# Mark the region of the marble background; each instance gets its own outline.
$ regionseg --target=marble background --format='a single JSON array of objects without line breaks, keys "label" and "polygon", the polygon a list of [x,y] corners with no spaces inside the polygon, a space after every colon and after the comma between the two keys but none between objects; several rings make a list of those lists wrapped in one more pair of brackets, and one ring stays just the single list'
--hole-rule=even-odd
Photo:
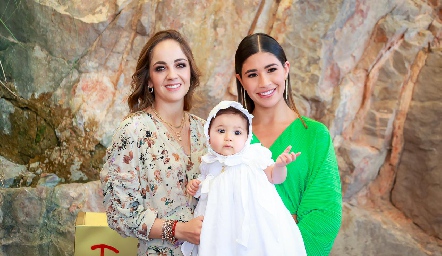
[{"label": "marble background", "polygon": [[0,255],[74,255],[74,221],[79,211],[103,211],[101,190],[98,178],[105,150],[110,142],[113,131],[128,110],[125,100],[130,90],[131,77],[141,48],[152,34],[159,30],[173,28],[183,33],[190,43],[198,65],[203,74],[193,113],[205,118],[212,107],[222,99],[235,99],[234,54],[239,41],[250,32],[267,32],[281,43],[291,64],[292,87],[296,103],[302,114],[323,122],[330,129],[337,155],[343,188],[343,223],[331,255],[442,255],[442,163],[440,155],[442,148],[442,74],[442,2],[438,0],[308,0],[181,1],[163,0],[143,1],[130,0],[90,1],[74,0],[34,0],[22,1],[0,0],[0,204]]}]

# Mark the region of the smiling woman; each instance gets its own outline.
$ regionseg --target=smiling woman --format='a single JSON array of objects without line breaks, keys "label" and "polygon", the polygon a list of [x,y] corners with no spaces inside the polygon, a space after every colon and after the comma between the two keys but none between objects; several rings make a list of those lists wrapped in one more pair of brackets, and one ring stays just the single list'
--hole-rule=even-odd
[{"label": "smiling woman", "polygon": [[334,148],[327,128],[321,123],[300,115],[292,99],[289,72],[290,64],[282,48],[275,39],[266,34],[258,33],[246,37],[241,41],[235,55],[235,65],[238,94],[238,100],[254,115],[253,124],[253,136],[252,143],[260,143],[271,150],[273,157],[278,155],[291,145],[293,149],[302,153],[296,161],[287,167],[287,178],[283,183],[275,185],[279,195],[290,212],[298,223],[306,249],[308,255],[329,255],[331,248],[340,228],[342,211],[342,202],[340,178]]},{"label": "smiling woman", "polygon": [[180,245],[184,240],[198,244],[203,217],[193,218],[192,214],[197,200],[189,201],[185,191],[188,180],[197,177],[201,155],[205,150],[205,139],[203,133],[204,120],[187,112],[192,106],[191,102],[193,91],[199,84],[199,71],[195,64],[189,45],[176,30],[159,31],[149,40],[141,51],[132,83],[133,92],[127,101],[131,112],[120,125],[115,132],[111,146],[107,150],[106,160],[100,175],[103,187],[104,199],[109,226],[122,235],[135,237],[139,239],[138,255],[181,255]]},{"label": "smiling woman", "polygon": [[153,50],[151,60],[148,83],[148,87],[155,91],[155,105],[158,109],[158,105],[167,104],[173,102],[179,102],[179,100],[184,98],[190,87],[190,67],[188,59],[182,50],[179,43],[173,40],[165,40],[157,45]]},{"label": "smiling woman", "polygon": [[275,101],[282,99],[285,92],[285,81],[288,76],[290,64],[288,61],[280,62],[273,54],[266,52],[259,52],[246,59],[243,65],[242,75],[238,74],[236,76],[243,86],[245,91],[248,95],[254,104],[258,101],[260,106],[270,106],[275,105]]}]

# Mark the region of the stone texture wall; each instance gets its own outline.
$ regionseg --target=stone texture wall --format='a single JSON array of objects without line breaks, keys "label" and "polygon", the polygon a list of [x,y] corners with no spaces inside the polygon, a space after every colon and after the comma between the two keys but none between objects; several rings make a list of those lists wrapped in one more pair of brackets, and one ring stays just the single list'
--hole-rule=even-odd
[{"label": "stone texture wall", "polygon": [[124,102],[130,90],[131,77],[141,48],[151,35],[160,29],[173,28],[182,32],[190,42],[198,65],[203,73],[193,113],[205,118],[212,106],[223,99],[235,99],[234,54],[239,41],[250,32],[265,32],[271,34],[283,45],[291,65],[290,73],[296,104],[303,114],[325,123],[330,129],[337,154],[343,187],[344,213],[342,227],[331,255],[442,255],[442,217],[441,125],[440,121],[442,72],[442,2],[435,0],[401,0],[263,1],[256,0],[234,1],[137,1],[133,0],[105,1],[18,1],[0,0],[0,134],[0,255],[73,255],[74,220],[79,211],[103,211],[101,191],[97,180],[105,149],[109,144],[113,131],[128,110]]}]

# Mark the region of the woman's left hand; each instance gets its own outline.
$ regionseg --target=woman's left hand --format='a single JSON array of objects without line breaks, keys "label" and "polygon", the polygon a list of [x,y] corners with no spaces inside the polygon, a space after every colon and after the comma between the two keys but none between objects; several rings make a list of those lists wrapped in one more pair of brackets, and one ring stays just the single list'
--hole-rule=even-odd
[{"label": "woman's left hand", "polygon": [[204,216],[199,216],[187,222],[178,222],[175,228],[175,237],[179,240],[184,240],[197,245],[200,243],[200,235],[202,227],[202,223],[204,218]]}]

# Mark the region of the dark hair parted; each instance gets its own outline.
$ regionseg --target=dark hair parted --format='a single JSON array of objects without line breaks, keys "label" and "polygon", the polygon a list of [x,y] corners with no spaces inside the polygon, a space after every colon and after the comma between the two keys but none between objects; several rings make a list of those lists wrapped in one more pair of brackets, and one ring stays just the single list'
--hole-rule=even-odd
[{"label": "dark hair parted", "polygon": [[249,130],[250,123],[248,118],[244,113],[237,109],[233,107],[227,107],[229,108],[221,109],[216,113],[215,117],[211,119],[209,124],[208,131],[210,134],[210,130],[214,119],[219,116],[225,114],[232,114],[237,115],[241,117],[246,121],[247,127],[246,126],[248,135],[250,131]]},{"label": "dark hair parted", "polygon": [[167,40],[173,40],[179,43],[181,49],[188,59],[190,67],[191,76],[190,81],[190,88],[184,98],[184,110],[189,111],[192,106],[192,96],[195,90],[200,84],[199,78],[201,75],[200,71],[196,65],[190,46],[181,34],[175,30],[164,30],[156,33],[150,38],[141,51],[138,60],[135,72],[132,76],[132,80],[131,84],[132,88],[132,92],[128,98],[128,105],[131,113],[139,111],[153,105],[155,98],[155,94],[148,91],[149,70],[153,49],[161,42]]},{"label": "dark hair parted", "polygon": [[[272,37],[263,33],[255,33],[245,37],[240,43],[235,54],[235,72],[242,78],[242,68],[245,61],[251,56],[259,52],[266,52],[275,56],[281,63],[284,67],[287,58],[283,49],[279,43]],[[237,98],[239,103],[241,103],[251,114],[256,106],[253,101],[245,91],[240,81],[236,78],[238,98]],[[290,79],[290,74],[288,74],[286,89],[283,96],[287,105],[295,112],[301,120],[305,128],[307,128],[307,126],[296,107],[292,95]]]}]

